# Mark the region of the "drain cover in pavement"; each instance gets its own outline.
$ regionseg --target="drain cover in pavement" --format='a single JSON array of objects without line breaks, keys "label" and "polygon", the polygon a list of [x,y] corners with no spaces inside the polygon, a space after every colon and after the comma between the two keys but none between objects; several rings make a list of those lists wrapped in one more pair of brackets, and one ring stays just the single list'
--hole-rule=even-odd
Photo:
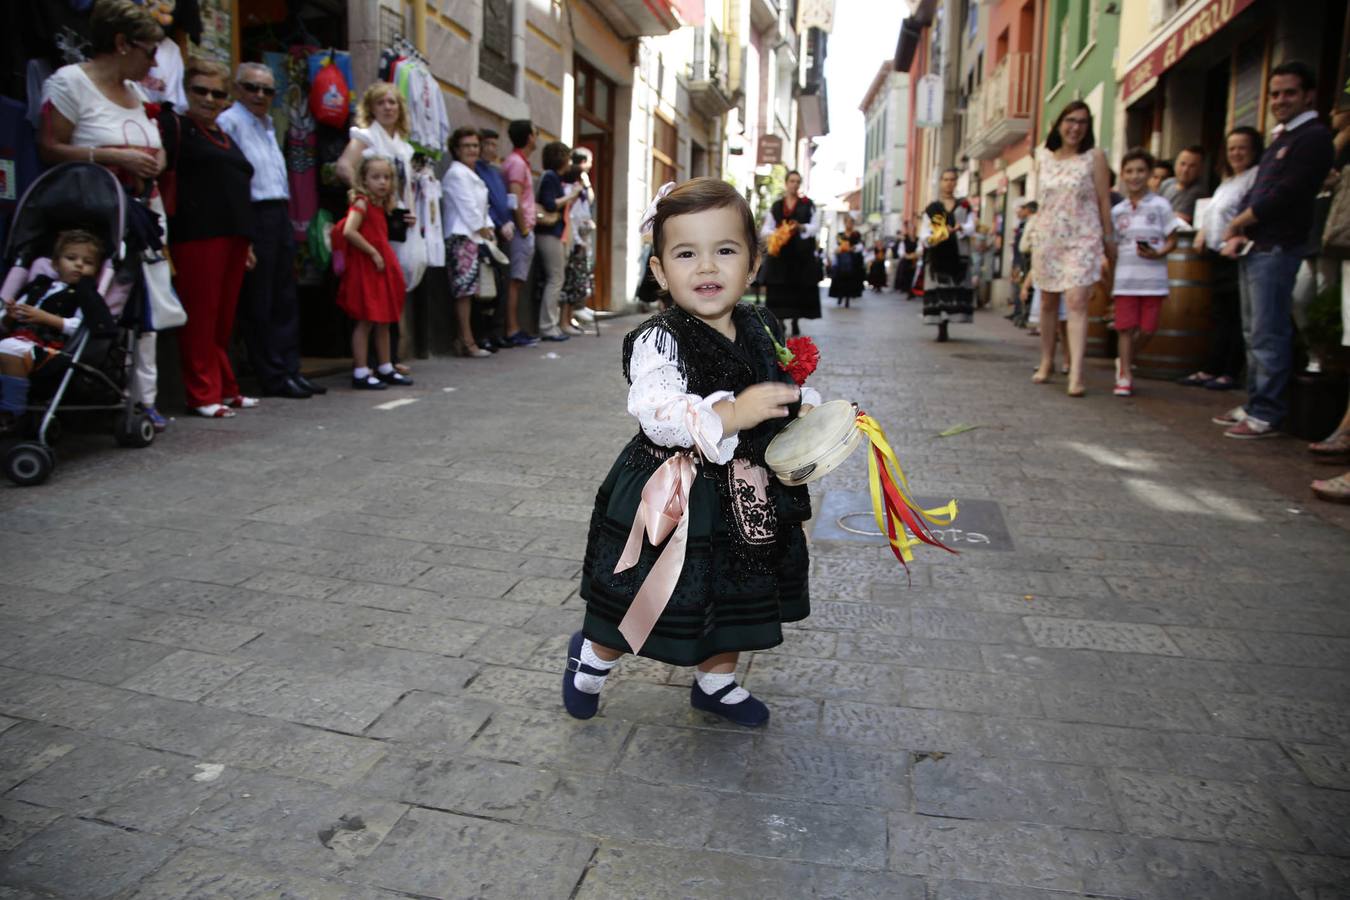
[{"label": "drain cover in pavement", "polygon": [[[813,540],[834,540],[885,545],[885,539],[878,529],[872,509],[870,495],[864,492],[826,491],[815,512]],[[958,499],[958,516],[953,525],[945,528],[934,527],[933,532],[939,540],[956,550],[982,549],[1007,552],[1014,549],[1012,540],[998,503],[988,500],[962,500]],[[949,498],[923,497],[914,498],[923,506],[929,508],[945,504]]]}]

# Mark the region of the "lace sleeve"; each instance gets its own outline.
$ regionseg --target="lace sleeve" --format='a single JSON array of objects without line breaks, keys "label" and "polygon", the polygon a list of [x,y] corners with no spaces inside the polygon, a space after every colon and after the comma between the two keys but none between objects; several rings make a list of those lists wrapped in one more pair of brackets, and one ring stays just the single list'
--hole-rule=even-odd
[{"label": "lace sleeve", "polygon": [[697,448],[710,463],[723,464],[729,461],[739,441],[738,434],[724,437],[721,419],[712,408],[715,403],[735,397],[730,391],[718,391],[704,397],[686,392],[687,384],[676,363],[678,349],[672,336],[665,335],[662,344],[664,352],[657,349],[654,329],[640,336],[634,345],[629,368],[631,383],[628,399],[628,412],[635,416],[646,436],[659,446]]}]

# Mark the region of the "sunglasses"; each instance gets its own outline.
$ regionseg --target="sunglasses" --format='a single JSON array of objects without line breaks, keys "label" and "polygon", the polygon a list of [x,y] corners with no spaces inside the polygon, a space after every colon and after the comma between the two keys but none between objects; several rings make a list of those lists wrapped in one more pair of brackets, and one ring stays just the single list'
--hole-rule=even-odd
[{"label": "sunglasses", "polygon": [[276,87],[261,85],[253,82],[245,81],[240,81],[239,85],[244,91],[254,94],[260,93],[268,97],[273,97],[276,93]]},{"label": "sunglasses", "polygon": [[157,49],[157,45],[147,45],[138,41],[129,41],[130,44],[140,50],[152,61],[156,59]]},{"label": "sunglasses", "polygon": [[223,100],[227,99],[229,95],[227,91],[209,88],[199,85],[192,85],[187,89],[193,94],[200,97],[210,97],[216,100]]}]

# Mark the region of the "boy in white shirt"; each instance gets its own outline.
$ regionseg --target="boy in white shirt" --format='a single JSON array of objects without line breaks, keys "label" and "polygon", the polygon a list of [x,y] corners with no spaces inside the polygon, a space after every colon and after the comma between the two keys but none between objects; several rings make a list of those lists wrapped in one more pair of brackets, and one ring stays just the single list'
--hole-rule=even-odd
[{"label": "boy in white shirt", "polygon": [[1167,200],[1150,191],[1147,181],[1155,163],[1151,154],[1139,147],[1128,151],[1122,159],[1120,181],[1126,192],[1126,198],[1112,208],[1112,219],[1119,248],[1113,288],[1118,354],[1114,395],[1130,397],[1133,389],[1131,371],[1135,351],[1157,330],[1161,306],[1169,292],[1166,256],[1177,246],[1176,231],[1180,224]]}]

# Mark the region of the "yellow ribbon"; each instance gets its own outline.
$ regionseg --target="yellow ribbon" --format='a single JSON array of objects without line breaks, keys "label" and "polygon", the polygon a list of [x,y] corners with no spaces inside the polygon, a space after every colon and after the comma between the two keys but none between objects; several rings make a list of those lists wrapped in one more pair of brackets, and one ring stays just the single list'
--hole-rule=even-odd
[{"label": "yellow ribbon", "polygon": [[954,499],[942,506],[925,510],[912,498],[907,480],[881,426],[870,416],[859,412],[856,423],[871,445],[869,455],[869,484],[874,513],[880,532],[886,537],[896,555],[904,562],[913,561],[912,547],[922,543],[932,543],[937,546],[944,546],[934,540],[925,540],[907,530],[904,519],[897,510],[886,502],[888,481],[891,492],[911,510],[933,525],[941,527],[951,526],[957,515],[957,505]]}]

